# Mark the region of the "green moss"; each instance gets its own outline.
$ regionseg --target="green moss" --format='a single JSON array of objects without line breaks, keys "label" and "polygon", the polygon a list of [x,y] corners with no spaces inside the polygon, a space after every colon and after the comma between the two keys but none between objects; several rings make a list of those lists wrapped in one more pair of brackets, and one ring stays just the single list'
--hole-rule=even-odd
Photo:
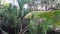
[{"label": "green moss", "polygon": [[[31,22],[30,22],[30,25],[31,27],[29,27],[34,29],[29,29],[34,32],[30,32],[34,34],[34,33],[39,33],[39,32],[36,32],[39,31],[39,29],[42,27],[42,31],[44,31],[42,33],[44,34],[44,33],[46,33],[45,31],[47,31],[50,28],[49,25],[54,25],[60,28],[59,26],[60,26],[60,10],[54,10],[54,11],[43,12],[41,13],[41,12],[34,12],[34,13],[32,13],[32,15],[29,15],[29,16],[33,16],[33,18],[30,18],[31,20],[30,20]],[[36,25],[37,22],[36,21],[38,20],[38,18],[40,18],[44,20],[41,24],[38,24],[40,25],[39,28],[38,28],[38,25]],[[35,30],[38,29],[38,30]],[[35,29],[35,28],[37,28]],[[32,24],[33,23],[33,24]],[[41,26],[41,27],[40,27]],[[33,28],[34,27],[34,28]],[[35,32],[34,31],[35,31]],[[41,33],[41,32],[40,33]]]}]

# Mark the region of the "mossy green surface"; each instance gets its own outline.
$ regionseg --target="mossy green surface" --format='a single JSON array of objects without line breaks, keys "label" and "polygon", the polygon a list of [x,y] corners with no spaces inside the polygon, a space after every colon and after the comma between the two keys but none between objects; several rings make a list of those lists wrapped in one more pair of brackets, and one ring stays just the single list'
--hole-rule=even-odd
[{"label": "mossy green surface", "polygon": [[[31,34],[37,34],[41,33],[42,34],[46,34],[46,31],[50,28],[49,25],[52,25],[60,28],[60,10],[54,10],[52,11],[42,12],[41,10],[40,12],[38,11],[32,12],[28,14],[25,18],[29,18],[30,19],[30,25],[29,23],[30,27],[30,30]],[[39,22],[37,26],[37,23],[38,19],[43,19],[44,21],[39,24]],[[29,16],[30,16],[31,17],[29,17]],[[42,27],[42,28],[41,29],[41,27]]]}]

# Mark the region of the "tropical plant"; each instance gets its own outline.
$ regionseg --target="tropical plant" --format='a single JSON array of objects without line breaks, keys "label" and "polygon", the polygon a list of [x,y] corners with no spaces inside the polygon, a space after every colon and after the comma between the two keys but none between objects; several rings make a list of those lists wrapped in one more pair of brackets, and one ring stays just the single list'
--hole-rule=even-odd
[{"label": "tropical plant", "polygon": [[[0,15],[2,15],[5,21],[5,22],[3,22],[3,24],[1,24],[2,27],[5,26],[5,27],[11,27],[11,28],[14,28],[14,30],[15,31],[14,34],[18,34],[19,30],[20,30],[20,32],[22,32],[21,34],[26,30],[24,30],[25,27],[23,28],[23,24],[25,24],[25,23],[23,23],[23,20],[25,21],[26,19],[24,20],[24,18],[23,17],[30,11],[23,8],[23,6],[25,3],[31,2],[28,0],[28,1],[25,1],[25,0],[17,0],[20,7],[19,8],[21,9],[17,9],[17,6],[14,6],[12,7],[12,4],[9,3],[8,5],[7,3],[5,2],[6,3],[0,6],[1,9],[0,9]],[[20,28],[23,28],[23,29],[20,30]],[[0,23],[2,23],[1,21]],[[19,27],[17,28],[17,27]],[[11,33],[11,32],[9,34]],[[7,4],[7,5],[6,4]],[[29,20],[28,20],[29,21]],[[22,24],[22,25],[21,24]],[[3,26],[2,25],[3,25]]]},{"label": "tropical plant", "polygon": [[[58,27],[60,26],[59,22],[60,24],[60,10],[52,11],[45,12],[43,11],[38,11],[40,12],[36,11],[32,11],[32,13],[30,9],[25,10],[27,9],[23,8],[23,6],[25,3],[29,3],[31,1],[29,0],[17,0],[19,5],[19,9],[17,9],[17,6],[13,6],[12,8],[12,4],[8,3],[8,4],[5,3],[4,5],[0,5],[0,13],[1,17],[0,15],[1,18],[0,19],[3,18],[2,21],[3,22],[0,22],[1,27],[0,28],[2,27],[4,26],[7,27],[13,28],[15,32],[13,33],[16,34],[25,34],[28,29],[29,29],[29,32],[28,34],[41,34],[39,33],[44,34],[46,34],[46,31],[51,27],[48,25],[53,25],[54,27],[54,25]],[[8,33],[10,34],[12,32]],[[25,26],[26,24],[26,28]],[[23,27],[24,25],[24,29]],[[20,29],[20,33],[19,31]],[[25,23],[25,21],[26,21],[26,22]],[[29,25],[29,28],[28,27]],[[8,32],[8,31],[7,30],[7,32]],[[3,26],[2,26],[2,25],[3,25]]]}]

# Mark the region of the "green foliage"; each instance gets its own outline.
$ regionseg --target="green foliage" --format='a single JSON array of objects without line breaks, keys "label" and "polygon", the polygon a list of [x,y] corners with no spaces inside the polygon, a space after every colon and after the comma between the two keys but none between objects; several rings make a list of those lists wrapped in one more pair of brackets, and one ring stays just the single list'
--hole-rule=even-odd
[{"label": "green foliage", "polygon": [[[16,6],[11,7],[13,6],[10,4],[9,7],[5,6],[4,5],[0,6],[0,15],[2,15],[5,21],[3,22],[4,26],[9,27],[10,27],[10,25],[14,27],[15,29],[15,33],[17,31],[16,28],[17,24],[19,23],[17,18],[19,15],[19,8],[18,10]],[[0,23],[1,23],[1,22],[0,21]]]},{"label": "green foliage", "polygon": [[[27,0],[26,1],[25,0],[17,0],[18,1],[19,7],[20,9],[17,9],[17,6],[13,6],[10,3],[8,7],[3,5],[2,6],[0,6],[0,15],[2,15],[5,18],[5,22],[3,22],[3,24],[7,24],[3,26],[9,27],[11,25],[15,28],[15,34],[17,34],[18,33],[21,24],[23,24],[23,20],[25,19],[23,18],[29,12],[29,9],[27,10],[23,8],[23,6],[26,3],[30,2],[29,0],[28,1]],[[16,30],[16,28],[18,27],[18,29]],[[0,22],[1,23],[1,22]],[[18,25],[18,26],[17,25]],[[17,27],[16,26],[17,26]],[[18,31],[17,31],[18,30]]]},{"label": "green foliage", "polygon": [[23,8],[23,5],[30,2],[30,0],[17,0],[20,7],[20,17],[23,17],[29,12],[31,11],[29,9],[25,10],[27,9]]},{"label": "green foliage", "polygon": [[[16,30],[17,27],[16,26],[18,25],[19,29],[21,24],[23,23],[23,21],[26,18],[26,19],[30,19],[30,22],[28,22],[29,24],[28,25],[29,25],[29,32],[30,32],[30,34],[46,34],[46,32],[50,28],[49,25],[53,25],[54,26],[54,25],[58,27],[60,26],[60,10],[48,11],[48,12],[43,12],[43,11],[33,11],[33,12],[30,12],[31,10],[28,9],[28,10],[24,9],[23,6],[26,3],[30,2],[30,0],[17,0],[18,1],[19,7],[20,9],[17,9],[17,7],[15,6],[12,7],[11,3],[8,7],[7,6],[0,6],[0,15],[2,15],[5,18],[5,22],[3,22],[4,25],[6,23],[6,25],[5,26],[8,26],[9,27],[9,25],[13,25],[15,27],[15,32],[16,32],[16,34],[17,34],[17,31]],[[40,22],[40,20],[43,20]],[[19,25],[18,24],[19,24]]]},{"label": "green foliage", "polygon": [[[49,25],[52,25],[60,28],[59,26],[60,26],[60,10],[48,11],[48,12],[33,12],[33,13],[31,13],[32,15],[30,15],[30,13],[25,18],[30,18],[30,32],[31,34],[38,34],[41,33],[41,34],[48,34],[46,32],[50,27]],[[43,22],[39,22],[37,26],[37,22],[39,18],[40,20],[43,19]],[[38,31],[40,31],[39,33]],[[38,26],[40,26],[38,27]],[[40,28],[42,28],[40,29]],[[37,29],[39,29],[37,30]],[[42,31],[44,31],[42,32]],[[30,16],[30,17],[29,16]],[[40,23],[40,24],[39,24]],[[42,30],[41,30],[42,29]]]}]

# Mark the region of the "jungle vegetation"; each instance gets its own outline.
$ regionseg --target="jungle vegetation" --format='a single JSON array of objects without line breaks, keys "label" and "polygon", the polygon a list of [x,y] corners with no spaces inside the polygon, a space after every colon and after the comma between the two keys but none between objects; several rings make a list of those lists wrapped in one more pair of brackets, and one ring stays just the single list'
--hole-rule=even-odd
[{"label": "jungle vegetation", "polygon": [[[52,31],[52,30],[56,32],[59,32],[60,30],[60,12],[59,7],[60,5],[57,1],[56,6],[57,7],[56,10],[40,11],[35,11],[31,10],[31,8],[26,9],[24,8],[23,7],[24,4],[29,3],[29,6],[31,2],[32,3],[35,5],[33,2],[36,0],[17,0],[19,7],[18,9],[17,6],[13,5],[11,3],[7,2],[6,2],[3,4],[2,5],[0,0],[0,34],[49,34],[46,32],[51,31]],[[58,29],[59,30],[56,29],[57,27]],[[43,1],[44,3],[44,0]],[[46,1],[45,0],[45,2],[46,2]],[[58,5],[59,5],[59,6],[58,7]],[[58,8],[58,9],[57,10],[57,8]]]}]

